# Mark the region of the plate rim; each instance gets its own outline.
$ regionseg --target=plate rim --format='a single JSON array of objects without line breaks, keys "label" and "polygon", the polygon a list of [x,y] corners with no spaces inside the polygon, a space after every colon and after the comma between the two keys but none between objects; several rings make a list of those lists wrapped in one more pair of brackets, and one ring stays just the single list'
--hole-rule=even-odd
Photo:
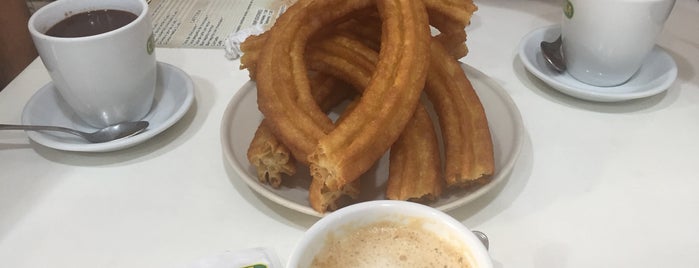
[{"label": "plate rim", "polygon": [[[86,143],[82,144],[59,142],[46,138],[48,134],[32,131],[27,132],[28,137],[35,142],[44,146],[51,148],[65,151],[84,152],[107,152],[119,150],[131,147],[150,139],[160,133],[166,130],[180,120],[192,105],[194,98],[194,85],[190,76],[181,69],[171,64],[157,61],[157,67],[166,72],[172,73],[182,78],[186,82],[180,86],[184,89],[185,96],[179,108],[172,113],[168,118],[157,125],[150,124],[148,128],[138,135],[103,143]],[[21,120],[23,124],[31,124],[32,119],[29,118],[29,112],[44,95],[49,93],[50,90],[56,90],[51,80],[49,82],[36,91],[25,105],[22,113]],[[151,110],[145,117],[147,117],[156,110]],[[172,87],[163,87],[163,91],[168,91],[167,89]]]},{"label": "plate rim", "polygon": [[239,177],[244,181],[247,186],[251,188],[257,193],[269,199],[280,206],[284,207],[309,215],[319,217],[325,215],[314,210],[309,206],[304,206],[287,200],[268,189],[262,185],[257,178],[248,178],[241,174],[246,174],[245,168],[237,161],[235,161],[235,155],[232,148],[231,139],[228,139],[233,128],[231,118],[234,114],[233,112],[238,105],[247,94],[252,94],[253,90],[246,90],[247,87],[252,87],[257,84],[253,80],[249,80],[242,85],[232,98],[224,111],[222,118],[220,133],[220,137],[222,145],[222,149],[227,163],[233,167]]},{"label": "plate rim", "polygon": [[[489,76],[466,63],[459,62],[463,71],[472,79],[476,78],[483,83],[489,86],[492,92],[502,101],[506,104],[506,109],[513,122],[513,144],[511,149],[512,153],[505,159],[503,165],[489,183],[473,191],[469,195],[455,200],[449,203],[436,206],[426,204],[429,206],[445,212],[462,206],[482,196],[506,180],[510,175],[519,157],[524,142],[524,128],[521,114],[517,106],[505,89]],[[247,87],[255,87],[256,83],[252,81],[247,81],[242,85],[229,102],[221,119],[220,137],[226,162],[233,167],[239,177],[251,188],[257,193],[267,198],[278,205],[310,216],[323,217],[332,212],[320,213],[314,210],[308,205],[304,206],[292,201],[288,200],[262,185],[257,178],[248,178],[246,168],[250,166],[243,167],[236,159],[233,149],[232,139],[227,138],[231,136],[233,129],[232,122],[233,112],[247,94],[255,93]]]}]

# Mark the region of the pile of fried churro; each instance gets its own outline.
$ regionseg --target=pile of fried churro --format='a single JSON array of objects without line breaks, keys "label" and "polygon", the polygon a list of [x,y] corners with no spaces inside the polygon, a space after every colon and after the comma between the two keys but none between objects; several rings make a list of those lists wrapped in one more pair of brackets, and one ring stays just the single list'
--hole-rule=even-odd
[{"label": "pile of fried churro", "polygon": [[[279,188],[284,176],[295,174],[297,162],[309,167],[312,177],[309,189],[309,203],[320,213],[339,208],[338,200],[345,197],[356,198],[359,193],[360,176],[372,167],[385,153],[390,151],[389,175],[384,196],[390,199],[430,202],[439,198],[445,188],[459,189],[487,183],[494,171],[493,147],[487,120],[481,103],[457,60],[467,54],[465,29],[477,7],[469,0],[299,0],[284,13],[270,30],[260,35],[249,37],[242,45],[241,67],[248,70],[251,78],[257,83],[259,109],[265,117],[257,130],[248,150],[248,159],[256,167],[260,181]],[[335,122],[328,117],[327,112],[346,100],[350,103]],[[436,124],[427,112],[430,101],[438,118]],[[441,130],[444,157],[440,152],[440,146],[435,125]],[[439,33],[432,35],[431,26]]]}]

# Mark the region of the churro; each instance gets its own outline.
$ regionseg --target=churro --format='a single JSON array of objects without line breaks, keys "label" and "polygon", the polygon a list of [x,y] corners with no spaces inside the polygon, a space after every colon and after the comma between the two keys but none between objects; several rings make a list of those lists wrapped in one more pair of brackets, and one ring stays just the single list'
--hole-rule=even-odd
[{"label": "churro", "polygon": [[426,84],[426,92],[438,115],[444,141],[445,159],[445,178],[448,186],[467,186],[479,180],[488,178],[494,171],[494,162],[492,141],[484,109],[469,80],[464,73],[459,63],[453,60],[449,54],[439,42],[431,42],[431,67]]},{"label": "churro", "polygon": [[[388,199],[423,201],[434,201],[441,193],[443,181],[442,183],[439,147],[433,124],[424,106],[420,103],[398,139],[390,148],[389,176],[385,192]],[[373,73],[378,56],[378,53],[364,46],[361,41],[355,40],[339,33],[334,36],[327,36],[324,40],[320,40],[309,47],[307,56],[310,68],[333,75],[353,85],[358,89],[365,88],[369,82],[368,74]],[[310,195],[319,194],[313,190]]]},{"label": "churro", "polygon": [[[465,29],[477,7],[469,0],[375,0],[344,1],[340,0],[300,0],[282,15],[268,32],[245,41],[241,48],[245,53],[241,59],[241,68],[247,68],[251,78],[258,82],[258,107],[265,117],[251,146],[259,147],[259,140],[266,141],[269,149],[262,156],[251,161],[257,166],[260,179],[265,178],[275,186],[282,175],[294,172],[288,165],[295,160],[309,166],[313,178],[309,190],[309,201],[314,209],[321,212],[338,207],[338,199],[344,196],[356,197],[359,192],[359,176],[365,172],[390,148],[390,167],[386,193],[387,198],[410,200],[433,200],[440,195],[444,182],[451,187],[467,186],[486,181],[494,170],[492,143],[483,107],[456,59],[468,54]],[[308,78],[309,69],[347,82],[362,93],[334,124],[324,112],[346,96],[337,96],[331,105],[319,98],[315,88],[323,88]],[[445,157],[443,182],[436,136],[431,119],[419,101],[423,88],[435,108],[444,141]],[[439,34],[431,38],[429,24],[439,30]],[[258,163],[273,163],[269,168]]]},{"label": "churro", "polygon": [[290,150],[296,159],[308,159],[308,155],[316,149],[319,139],[323,137],[334,128],[332,123],[312,99],[303,56],[307,39],[322,26],[351,12],[370,6],[372,2],[368,0],[350,1],[333,0],[321,1],[302,0],[291,6],[276,22],[267,34],[263,49],[265,53],[261,53],[255,64],[255,76],[258,83],[258,106],[260,110],[269,121],[270,128],[274,133]]},{"label": "churro", "polygon": [[[394,0],[377,1],[377,6],[382,19],[382,35],[381,50],[375,71],[358,104],[332,132],[320,139],[317,147],[309,159],[313,179],[322,181],[327,190],[334,191],[357,178],[374,164],[396,140],[413,114],[425,81],[429,59],[429,30],[426,10],[421,1]],[[316,209],[324,212],[324,207]]]},{"label": "churro", "polygon": [[[256,168],[258,179],[261,183],[266,183],[276,188],[280,186],[282,181],[282,173],[290,176],[296,173],[296,162],[286,146],[277,139],[267,125],[265,120],[263,120],[256,131],[247,152],[247,157],[251,164]],[[320,74],[314,74],[311,79],[313,95],[322,110],[327,111],[334,107],[349,96],[351,92],[347,86],[338,80],[326,75]]]}]

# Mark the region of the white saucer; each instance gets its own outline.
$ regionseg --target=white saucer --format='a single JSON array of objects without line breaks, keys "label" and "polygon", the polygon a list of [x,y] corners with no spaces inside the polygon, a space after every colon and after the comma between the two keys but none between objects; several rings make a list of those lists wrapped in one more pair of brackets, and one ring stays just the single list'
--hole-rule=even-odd
[{"label": "white saucer", "polygon": [[637,73],[628,81],[622,85],[610,87],[599,87],[586,84],[577,80],[567,73],[559,73],[553,70],[547,65],[540,51],[540,41],[553,41],[560,35],[560,25],[554,25],[536,29],[522,38],[519,48],[519,56],[527,70],[547,84],[563,93],[582,99],[601,102],[613,102],[629,100],[647,97],[660,93],[668,89],[677,78],[677,66],[672,57],[659,46],[655,46]]},{"label": "white saucer", "polygon": [[[155,98],[152,109],[143,119],[150,123],[149,127],[143,132],[137,135],[105,143],[90,143],[76,136],[55,132],[42,132],[28,131],[28,136],[34,141],[45,146],[61,150],[88,152],[103,152],[119,150],[130,147],[145,141],[162,132],[182,118],[193,102],[194,96],[194,87],[191,78],[182,70],[170,64],[158,62],[157,67],[157,77]],[[67,127],[88,132],[97,130],[82,121],[68,106],[60,96],[51,82],[37,91],[28,102],[23,110],[22,119],[22,124],[39,125],[50,125]]]}]

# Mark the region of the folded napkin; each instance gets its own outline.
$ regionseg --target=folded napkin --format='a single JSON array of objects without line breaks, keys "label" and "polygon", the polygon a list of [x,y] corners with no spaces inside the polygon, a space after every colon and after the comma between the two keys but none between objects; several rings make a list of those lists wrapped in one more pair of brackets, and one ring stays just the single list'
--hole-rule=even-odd
[{"label": "folded napkin", "polygon": [[226,51],[225,56],[230,60],[234,60],[239,58],[243,54],[240,48],[241,43],[248,37],[250,36],[262,34],[265,30],[261,25],[256,25],[249,27],[233,33],[229,35],[227,39],[224,40],[225,50]]}]

